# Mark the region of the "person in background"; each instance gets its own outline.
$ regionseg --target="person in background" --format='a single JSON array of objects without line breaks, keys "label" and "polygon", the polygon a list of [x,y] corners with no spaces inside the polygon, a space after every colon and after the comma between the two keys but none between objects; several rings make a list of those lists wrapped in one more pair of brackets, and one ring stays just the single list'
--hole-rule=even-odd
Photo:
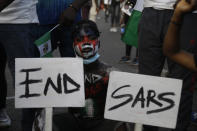
[{"label": "person in background", "polygon": [[[0,43],[1,47],[4,49],[7,57],[8,65],[10,69],[13,79],[14,81],[15,79],[15,58],[26,58],[37,57],[38,55],[36,48],[33,43],[38,38],[37,33],[38,25],[38,20],[36,12],[36,5],[37,1],[35,0],[15,0],[11,2],[8,0],[9,1],[4,1],[5,7],[0,13],[0,38],[1,36]],[[24,122],[24,118],[27,114],[26,113],[27,109],[23,109],[22,112],[22,119],[21,123],[23,130],[27,131],[29,131],[25,129],[26,123],[26,122],[32,118],[25,119],[28,120]],[[30,9],[31,6],[31,11]]]},{"label": "person in background", "polygon": [[[164,40],[169,24],[172,24],[171,19],[173,15],[173,7],[177,0],[167,0],[163,1],[159,0],[144,0],[144,8],[141,19],[139,25],[139,33],[138,31],[139,41],[138,45],[139,53],[139,73],[142,74],[157,76],[160,76],[166,59],[165,55],[163,53],[163,46]],[[192,95],[193,93],[191,90],[195,83],[194,79],[196,79],[192,72],[170,60],[167,57],[168,71],[168,75],[167,77],[179,79],[183,80],[183,83],[180,103],[177,121],[177,125],[174,131],[186,131],[188,127],[191,120],[191,113],[192,107],[191,107],[193,99]],[[196,22],[196,17],[193,17],[197,14],[191,14],[184,18],[183,27],[181,33],[181,49],[185,49],[189,52],[193,52],[195,43],[196,42],[192,43],[192,38],[196,35],[193,21]],[[144,131],[150,131],[148,130],[155,131],[159,129],[156,127],[148,126],[144,126]]]},{"label": "person in background", "polygon": [[120,1],[123,1],[121,0],[112,0],[112,2],[110,6],[111,10],[111,25],[110,32],[117,32],[118,31],[117,27],[119,26],[120,22]]},{"label": "person in background", "polygon": [[197,49],[195,52],[195,54],[192,54],[183,50],[181,50],[180,45],[180,36],[181,24],[182,26],[184,16],[188,13],[190,13],[194,10],[197,9],[197,0],[192,0],[189,2],[185,0],[180,0],[178,4],[175,9],[175,10],[171,19],[171,23],[169,25],[168,30],[165,37],[163,49],[164,54],[171,59],[181,65],[186,67],[187,68],[196,72],[197,70]]},{"label": "person in background", "polygon": [[92,5],[90,10],[89,19],[90,20],[94,21],[95,23],[96,21],[97,15],[99,11],[99,9],[98,0],[92,0]]},{"label": "person in background", "polygon": [[[131,53],[132,47],[131,45],[125,44],[125,56],[121,57],[120,62],[121,63],[125,62],[126,63],[130,63],[131,61],[130,57]],[[125,28],[128,22],[130,16],[123,12],[122,11],[122,16],[120,21],[121,27],[121,33],[122,37],[125,32]],[[133,9],[135,5],[137,0],[126,0],[124,4],[129,5],[133,5],[132,6]],[[133,65],[138,65],[138,48],[136,51],[136,56],[132,62]],[[124,6],[126,5],[122,5]]]},{"label": "person in background", "polygon": [[104,4],[105,12],[105,20],[106,24],[108,21],[108,19],[110,15],[110,9],[111,1],[109,0],[104,0]]}]

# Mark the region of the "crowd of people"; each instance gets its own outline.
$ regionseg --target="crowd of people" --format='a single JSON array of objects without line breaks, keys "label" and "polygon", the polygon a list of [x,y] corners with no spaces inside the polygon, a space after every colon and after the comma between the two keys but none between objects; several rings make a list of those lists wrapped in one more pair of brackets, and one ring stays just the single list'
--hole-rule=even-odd
[{"label": "crowd of people", "polygon": [[[123,37],[126,29],[130,28],[129,23],[133,17],[132,12],[136,4],[140,0],[2,0],[0,3],[0,77],[0,127],[9,127],[11,124],[11,120],[6,110],[6,106],[7,86],[5,74],[6,63],[7,62],[13,78],[15,81],[15,58],[35,58],[40,57],[40,53],[34,43],[41,36],[59,24],[55,31],[51,35],[53,47],[59,49],[61,57],[82,57],[84,65],[85,85],[85,90],[86,102],[84,108],[69,108],[68,114],[64,115],[63,119],[68,125],[57,122],[63,115],[54,117],[54,119],[59,118],[53,123],[58,131],[62,130],[66,127],[70,131],[99,131],[104,130],[129,131],[129,123],[108,120],[104,119],[104,113],[105,101],[109,77],[109,72],[116,69],[98,60],[100,56],[98,52],[101,43],[99,39],[100,33],[96,23],[97,15],[102,8],[105,12],[105,22],[108,22],[109,16],[111,16],[110,21],[111,26],[109,32],[117,32],[122,26],[121,37]],[[192,88],[196,86],[196,78],[197,64],[196,31],[197,15],[193,11],[197,9],[197,0],[144,0],[142,13],[140,16],[140,20],[136,28],[138,30],[135,34],[138,38],[137,44],[136,58],[134,58],[133,63],[138,66],[138,72],[141,74],[156,76],[160,76],[166,60],[167,61],[168,71],[167,77],[180,79],[183,80],[183,85],[178,116],[177,125],[174,131],[186,131],[190,123],[191,119],[193,96],[193,92]],[[22,119],[21,123],[22,131],[31,131],[32,127],[40,127],[34,123],[37,119],[35,114],[40,112],[40,109],[22,109]],[[120,62],[130,62],[132,45],[125,42],[126,48],[126,55],[121,58]],[[126,12],[121,12],[122,5],[128,4],[132,9],[129,16]],[[158,127],[143,125],[143,131],[159,131]],[[92,77],[94,75],[100,76],[98,81],[95,82],[89,81],[88,77]],[[95,87],[96,93],[91,94],[90,89]],[[193,25],[188,27],[188,24]],[[91,110],[86,109],[91,108]]]}]

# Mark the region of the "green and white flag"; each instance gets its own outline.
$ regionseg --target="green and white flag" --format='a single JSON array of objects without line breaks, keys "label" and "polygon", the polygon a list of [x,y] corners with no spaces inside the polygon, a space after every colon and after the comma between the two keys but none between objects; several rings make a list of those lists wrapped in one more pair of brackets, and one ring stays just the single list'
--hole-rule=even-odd
[{"label": "green and white flag", "polygon": [[141,15],[142,13],[144,0],[137,0],[137,2],[135,6],[133,11],[132,12],[131,16],[129,18],[128,22],[126,26],[125,32],[122,37],[121,40],[122,38],[122,40],[125,44],[133,46],[138,47],[138,25],[141,18]]},{"label": "green and white flag", "polygon": [[35,41],[35,45],[36,45],[40,53],[40,57],[51,57],[52,55],[52,50],[51,37],[51,33],[54,29],[58,27],[60,25],[56,25],[55,27],[46,33],[38,39]]}]

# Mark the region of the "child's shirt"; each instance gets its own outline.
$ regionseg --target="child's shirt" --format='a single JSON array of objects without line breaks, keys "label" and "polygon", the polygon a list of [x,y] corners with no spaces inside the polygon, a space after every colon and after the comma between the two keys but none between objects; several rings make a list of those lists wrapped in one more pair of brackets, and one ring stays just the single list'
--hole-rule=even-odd
[{"label": "child's shirt", "polygon": [[113,69],[112,67],[99,61],[94,63],[93,68],[88,67],[84,67],[85,86],[85,93],[86,103],[84,108],[70,108],[70,110],[76,117],[83,118],[103,118],[104,114],[104,110],[106,97],[108,84],[110,70],[111,72]]}]

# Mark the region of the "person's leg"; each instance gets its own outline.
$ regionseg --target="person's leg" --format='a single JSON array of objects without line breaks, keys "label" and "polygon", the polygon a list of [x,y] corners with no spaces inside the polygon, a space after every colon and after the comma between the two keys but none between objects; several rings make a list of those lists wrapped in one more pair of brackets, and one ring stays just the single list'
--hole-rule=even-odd
[{"label": "person's leg", "polygon": [[136,48],[136,58],[135,56],[132,62],[132,65],[134,65],[138,66],[139,65],[138,58],[138,48]]},{"label": "person's leg", "polygon": [[92,0],[92,5],[90,9],[89,19],[95,22],[96,22],[97,11],[96,10],[96,5],[95,0]]},{"label": "person's leg", "polygon": [[164,65],[165,57],[162,52],[162,45],[163,41],[161,41],[160,36],[160,35],[162,32],[163,21],[161,20],[163,16],[162,12],[159,11],[152,8],[145,8],[142,14],[141,21],[140,19],[139,26],[138,37],[139,60],[139,72],[140,74],[144,74],[156,76],[160,76],[162,70]]},{"label": "person's leg", "polygon": [[105,5],[105,22],[108,22],[108,18],[110,14],[109,7],[109,5]]},{"label": "person's leg", "polygon": [[126,62],[131,62],[130,55],[132,46],[125,44],[125,56],[121,57],[120,62],[119,60],[120,63],[124,62],[128,63]]},{"label": "person's leg", "polygon": [[114,27],[115,17],[115,5],[113,3],[111,6],[110,4],[111,16],[111,27]]},{"label": "person's leg", "polygon": [[115,2],[111,5],[112,7],[111,11],[112,9],[111,17],[111,26],[110,31],[113,32],[117,32],[118,31],[117,28],[118,24],[119,26],[120,18],[120,3],[119,2]]},{"label": "person's leg", "polygon": [[130,57],[132,46],[126,44],[126,56],[129,56]]},{"label": "person's leg", "polygon": [[0,109],[2,109],[6,107],[6,103],[7,89],[7,85],[5,75],[6,59],[6,54],[4,48],[1,43],[0,41],[0,76],[1,74],[0,79]]},{"label": "person's leg", "polygon": [[6,104],[7,88],[7,84],[5,75],[6,61],[6,53],[4,48],[2,44],[1,43],[0,41],[0,76],[1,74],[0,79],[0,127],[6,127],[11,125],[11,121],[7,113],[6,108]]},{"label": "person's leg", "polygon": [[5,25],[0,25],[0,29],[1,41],[5,49],[8,61],[8,64],[11,71],[11,73],[14,79],[15,73],[15,58],[24,58],[39,57],[39,53],[36,51],[38,51],[35,45],[34,46],[34,41],[38,38],[37,31],[37,25],[33,24],[21,24],[17,25],[13,24],[12,25],[9,24]]},{"label": "person's leg", "polygon": [[139,53],[138,48],[136,48],[136,56],[137,60],[138,58]]},{"label": "person's leg", "polygon": [[115,7],[115,12],[114,10],[115,14],[115,20],[114,21],[115,27],[118,27],[120,23],[120,2],[116,2]]},{"label": "person's leg", "polygon": [[[12,75],[13,79],[15,75],[15,58],[26,58],[39,57],[39,54],[34,44],[34,42],[37,38],[38,40],[38,25],[32,24],[19,24],[21,25],[15,24],[11,24],[13,25],[8,24],[6,25],[0,25],[0,31],[1,41],[6,51],[7,56],[9,65]],[[22,112],[22,120],[21,122],[23,131],[31,131],[34,117],[34,109],[23,109]]]},{"label": "person's leg", "polygon": [[[145,8],[143,11],[141,19],[139,25],[139,30],[138,34],[139,40],[138,44],[139,54],[139,73],[142,74],[157,76],[160,76],[162,70],[164,65],[165,60],[165,56],[163,54],[162,47],[163,41],[161,38],[161,36],[165,17],[164,14],[166,13],[160,10],[156,10],[152,8]],[[158,129],[158,127],[150,126],[146,126],[145,124],[143,131],[157,131]],[[169,23],[164,23],[167,24]]]}]

